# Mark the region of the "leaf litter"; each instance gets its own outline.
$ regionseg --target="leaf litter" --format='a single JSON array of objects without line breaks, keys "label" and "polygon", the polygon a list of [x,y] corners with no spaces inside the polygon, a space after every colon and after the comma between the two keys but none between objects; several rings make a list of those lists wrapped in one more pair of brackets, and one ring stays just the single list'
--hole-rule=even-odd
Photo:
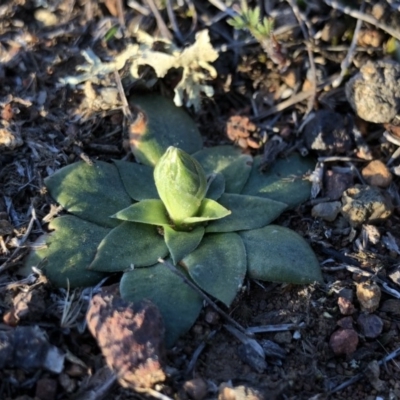
[{"label": "leaf litter", "polygon": [[[257,143],[263,144],[278,139],[286,144],[267,164],[267,169],[275,157],[285,157],[292,152],[311,152],[319,161],[320,191],[309,202],[284,214],[277,222],[301,233],[314,248],[323,267],[325,285],[301,287],[261,283],[249,280],[230,309],[230,316],[245,326],[302,325],[298,333],[269,331],[255,334],[258,340],[272,340],[286,351],[285,358],[260,374],[239,357],[240,342],[221,328],[219,320],[206,320],[207,306],[189,333],[167,352],[169,370],[166,382],[155,386],[153,395],[186,398],[189,394],[187,382],[203,382],[202,398],[224,398],[225,393],[258,393],[265,398],[353,398],[400,398],[398,358],[400,345],[397,308],[389,302],[400,298],[398,274],[399,215],[397,114],[399,110],[393,92],[384,105],[393,104],[386,114],[394,119],[371,124],[355,115],[358,108],[371,105],[359,104],[352,113],[349,106],[354,100],[346,96],[347,76],[355,76],[368,61],[373,62],[368,79],[382,78],[382,60],[398,63],[398,37],[399,12],[397,2],[381,1],[369,4],[354,1],[353,8],[345,8],[340,2],[307,2],[306,9],[292,10],[293,2],[266,2],[262,15],[274,18],[274,37],[290,62],[286,72],[282,72],[245,31],[233,31],[225,21],[240,13],[240,4],[226,1],[191,2],[172,4],[169,14],[158,1],[115,2],[118,21],[94,1],[72,5],[69,1],[49,2],[23,0],[3,2],[0,9],[0,62],[1,149],[0,154],[0,217],[6,227],[0,252],[0,303],[3,320],[1,332],[15,332],[4,317],[8,311],[18,312],[17,327],[40,327],[48,343],[64,350],[67,355],[61,373],[49,374],[44,367],[32,372],[16,367],[0,371],[0,390],[3,398],[69,398],[133,397],[132,391],[114,385],[114,376],[92,383],[87,378],[102,373],[104,363],[97,346],[87,331],[80,333],[71,320],[61,327],[62,313],[54,304],[65,301],[65,295],[39,279],[37,274],[24,281],[16,273],[30,246],[41,233],[48,230],[47,223],[62,209],[56,209],[43,189],[43,180],[61,167],[80,159],[110,160],[110,153],[104,151],[114,145],[112,158],[123,158],[127,154],[122,144],[127,122],[121,112],[122,101],[117,95],[114,73],[118,69],[127,93],[147,87],[197,109],[195,116],[207,146],[230,143],[224,130],[231,116],[246,117],[257,126]],[[392,214],[380,221],[350,227],[341,213],[332,221],[310,214],[315,205],[341,199],[341,194],[355,184],[368,184],[361,171],[372,158],[387,165],[391,178],[389,187],[377,189],[390,197],[394,207]],[[343,153],[322,154],[305,146],[301,127],[305,114],[319,109],[329,110],[347,117],[350,112],[354,119],[347,132],[354,139]],[[352,329],[358,337],[358,348],[350,355],[336,355],[328,343],[339,329]],[[134,68],[135,80],[126,64],[135,46],[148,54],[160,53],[167,56],[164,69],[140,58]],[[194,33],[202,33],[207,57],[196,58],[193,69],[182,60],[171,68],[165,69],[197,43]],[[381,296],[369,310],[363,311],[355,293],[362,284],[380,288]],[[350,316],[352,327],[344,328],[338,300],[344,288],[354,294],[349,297],[355,311]],[[365,334],[368,320],[382,322],[382,333],[371,339]],[[28,289],[40,296],[46,305],[44,314],[35,307],[35,296],[21,296]],[[184,371],[196,349],[205,343],[189,377]],[[72,85],[61,84],[69,77],[79,77],[79,66],[86,67],[85,79]],[[57,16],[58,25],[45,20],[31,10],[50,12]],[[80,309],[81,296],[77,296],[74,318],[84,321],[85,305]],[[333,30],[345,15],[349,22],[341,32]],[[336,147],[322,141],[329,132],[320,131],[316,135],[329,150]],[[246,142],[247,151],[262,155],[265,148],[251,150]],[[158,9],[158,18],[154,18],[150,3]],[[137,25],[147,38],[137,36]],[[184,76],[180,68],[195,72]],[[165,29],[174,40],[164,38]],[[84,360],[87,370],[76,360]],[[342,189],[333,191],[339,183]]]}]

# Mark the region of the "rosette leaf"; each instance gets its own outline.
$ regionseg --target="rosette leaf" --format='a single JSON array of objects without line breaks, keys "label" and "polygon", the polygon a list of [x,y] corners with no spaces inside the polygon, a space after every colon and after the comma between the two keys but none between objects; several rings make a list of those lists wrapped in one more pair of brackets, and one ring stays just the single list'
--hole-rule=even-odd
[{"label": "rosette leaf", "polygon": [[262,156],[255,156],[250,176],[242,191],[243,194],[267,198],[278,201],[285,202],[291,208],[296,207],[305,201],[309,199],[311,191],[311,182],[303,179],[303,175],[314,168],[314,163],[309,159],[302,157],[296,153],[287,158],[276,160],[266,172],[259,171],[262,160]]},{"label": "rosette leaf", "polygon": [[97,252],[93,261],[90,265],[88,269],[104,272],[114,272],[125,271],[133,267],[143,267],[155,264],[160,257],[165,257],[168,253],[168,249],[163,238],[158,232],[155,226],[125,221],[108,233],[99,244]]},{"label": "rosette leaf", "polygon": [[115,166],[101,161],[96,161],[93,165],[89,165],[83,162],[79,162],[72,164],[60,169],[52,175],[45,179],[45,183],[53,199],[62,205],[66,210],[79,217],[105,227],[115,227],[121,222],[109,217],[122,209],[128,207],[132,202],[126,191]]},{"label": "rosette leaf", "polygon": [[124,273],[120,285],[120,291],[123,298],[129,301],[135,302],[146,298],[151,300],[159,309],[163,318],[166,329],[166,342],[169,347],[183,334],[187,332],[196,320],[201,310],[203,301],[201,297],[191,288],[183,282],[181,278],[176,275],[162,264],[158,264],[148,268],[142,268]]},{"label": "rosette leaf", "polygon": [[43,263],[43,271],[50,281],[58,287],[84,287],[96,285],[105,275],[102,273],[88,270],[87,268],[93,260],[95,256],[97,248],[102,239],[110,232],[110,229],[83,220],[73,215],[65,215],[52,220],[49,225],[49,229],[54,231],[50,233],[42,236],[37,244],[38,248],[30,254],[25,263],[22,273],[27,274],[31,273],[31,267],[39,265]]},{"label": "rosette leaf", "polygon": [[144,113],[140,122],[131,125],[129,135],[131,149],[136,158],[140,163],[153,166],[158,162],[169,146],[174,146],[179,148],[190,154],[194,153],[202,148],[202,139],[195,122],[190,117],[184,110],[178,107],[170,100],[161,96],[152,95],[130,96],[130,103],[136,106]]},{"label": "rosette leaf", "polygon": [[193,281],[202,289],[224,303],[229,306],[235,297],[241,287],[246,274],[247,265],[245,248],[240,236],[236,233],[224,233],[222,234],[209,234],[205,235],[200,245],[192,252],[183,259],[180,264],[185,267]]},{"label": "rosette leaf", "polygon": [[287,228],[276,225],[270,225],[259,229],[244,231],[239,233],[244,243],[247,255],[248,269],[249,276],[254,279],[277,282],[300,284],[307,284],[315,282],[323,282],[319,263],[313,251],[307,242],[297,233]]}]

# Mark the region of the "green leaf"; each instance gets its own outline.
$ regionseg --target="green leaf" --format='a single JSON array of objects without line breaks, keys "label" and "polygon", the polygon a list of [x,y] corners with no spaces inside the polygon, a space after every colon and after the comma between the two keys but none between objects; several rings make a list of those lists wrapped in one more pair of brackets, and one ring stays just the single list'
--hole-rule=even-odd
[{"label": "green leaf", "polygon": [[305,284],[323,281],[320,268],[319,263],[313,251],[309,245],[302,237],[292,230],[287,228],[275,225],[271,225],[257,230],[245,231],[239,233],[244,243],[248,259],[248,270],[250,278],[268,281],[301,284]]},{"label": "green leaf", "polygon": [[153,199],[147,199],[134,204],[120,211],[112,217],[122,220],[147,224],[154,225],[159,225],[161,226],[170,224],[168,220],[167,212],[165,207],[161,200]]},{"label": "green leaf", "polygon": [[137,269],[124,273],[121,280],[120,287],[121,296],[128,301],[136,302],[145,298],[149,299],[158,307],[163,318],[166,329],[166,342],[168,346],[172,346],[180,336],[187,332],[196,320],[202,308],[202,298],[192,289],[187,285],[177,276],[162,264],[158,264],[148,268]]},{"label": "green leaf", "polygon": [[132,202],[125,190],[119,175],[117,168],[113,165],[101,161],[97,161],[91,166],[83,162],[75,163],[62,168],[49,177],[45,179],[45,183],[53,199],[59,203],[67,210],[78,217],[105,227],[116,227],[120,222],[109,217],[118,211],[129,206]]},{"label": "green leaf", "polygon": [[113,160],[114,163],[118,169],[122,181],[127,192],[132,199],[138,201],[146,199],[159,199],[153,176],[154,169],[149,166],[125,161]]},{"label": "green leaf", "polygon": [[174,146],[179,148],[190,154],[194,153],[202,148],[202,139],[195,123],[187,113],[182,109],[178,107],[170,100],[161,96],[150,94],[149,95],[135,96],[130,97],[130,103],[139,107],[147,115],[147,125],[144,132],[131,132],[130,135],[131,148],[136,159],[143,164],[154,166],[165,152],[169,146]]},{"label": "green leaf", "polygon": [[225,146],[218,146],[204,149],[192,155],[197,159],[203,167],[207,175],[214,173],[222,173],[225,178],[225,193],[240,193],[248,179],[252,166],[252,156],[241,154],[241,151],[233,146],[227,145]]},{"label": "green leaf", "polygon": [[191,224],[206,221],[218,219],[223,218],[232,213],[215,201],[210,199],[203,199],[203,200],[199,209],[198,217],[192,217],[186,218],[183,222],[183,224]]},{"label": "green leaf", "polygon": [[180,264],[184,266],[195,283],[202,289],[224,303],[229,306],[240,289],[246,274],[246,252],[242,241],[238,234],[234,233],[224,233],[222,234],[209,234],[205,235],[199,247],[182,260]]},{"label": "green leaf", "polygon": [[95,257],[89,268],[93,270],[105,272],[112,272],[125,271],[132,267],[143,267],[155,264],[160,257],[165,257],[168,253],[168,249],[163,238],[158,232],[155,226],[131,222],[124,222],[112,230],[100,243]]},{"label": "green leaf", "polygon": [[176,264],[182,259],[190,253],[197,248],[203,237],[205,229],[201,226],[197,227],[191,231],[177,231],[167,226],[164,229],[164,238],[167,246],[169,250],[174,264]]},{"label": "green leaf", "polygon": [[220,197],[225,191],[225,180],[224,176],[220,173],[211,173],[207,178],[208,188],[206,194],[206,198],[208,198],[214,200],[218,200]]},{"label": "green leaf", "polygon": [[220,204],[232,212],[229,216],[212,222],[206,227],[206,232],[229,232],[259,228],[267,225],[277,218],[287,207],[287,204],[268,199],[255,196],[250,196],[234,194],[223,194],[219,200]]},{"label": "green leaf", "polygon": [[261,156],[255,157],[253,167],[249,178],[243,189],[242,194],[263,197],[278,201],[285,202],[290,208],[294,208],[310,198],[311,182],[302,179],[303,175],[308,171],[314,169],[315,163],[309,159],[304,158],[297,154],[295,154],[285,159],[278,159],[265,173],[258,171],[262,160]]},{"label": "green leaf", "polygon": [[94,258],[96,253],[96,249],[103,237],[107,235],[110,229],[99,226],[71,215],[66,215],[55,219],[48,225],[50,229],[55,231],[45,235],[43,242],[43,246],[31,253],[25,262],[24,269],[24,273],[30,272],[32,266],[38,266],[38,263],[43,261],[43,270],[50,282],[59,287],[67,287],[68,280],[71,288],[80,287],[86,287],[96,285],[105,275],[98,272],[89,271],[87,268]]}]

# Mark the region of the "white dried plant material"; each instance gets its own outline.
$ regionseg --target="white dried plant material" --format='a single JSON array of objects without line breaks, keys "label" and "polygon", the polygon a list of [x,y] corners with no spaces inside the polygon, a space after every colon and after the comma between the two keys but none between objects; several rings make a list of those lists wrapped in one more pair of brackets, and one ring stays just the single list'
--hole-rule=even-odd
[{"label": "white dried plant material", "polygon": [[174,101],[177,106],[181,106],[184,104],[188,107],[193,106],[197,111],[200,107],[200,97],[202,92],[209,97],[214,96],[213,88],[205,83],[208,77],[215,78],[217,74],[216,70],[210,63],[215,61],[218,57],[217,51],[212,47],[207,29],[197,33],[195,43],[188,47],[182,50],[170,44],[169,48],[164,49],[168,52],[153,51],[151,47],[155,39],[148,35],[142,32],[138,33],[138,39],[141,43],[140,53],[138,57],[134,59],[131,68],[131,73],[134,78],[139,78],[139,67],[143,65],[148,65],[152,67],[159,78],[164,77],[172,67],[176,69],[182,68],[182,77],[175,89],[175,94]]},{"label": "white dried plant material", "polygon": [[[158,78],[162,78],[172,69],[182,69],[182,77],[175,89],[174,103],[178,106],[185,104],[188,108],[193,106],[197,111],[200,107],[201,92],[211,98],[214,93],[213,88],[205,83],[207,79],[217,77],[217,70],[210,64],[218,58],[218,52],[212,47],[207,29],[197,33],[195,43],[184,49],[179,48],[169,41],[153,37],[142,31],[137,32],[137,39],[140,44],[131,44],[109,62],[104,62],[90,49],[81,52],[87,62],[76,69],[84,73],[74,76],[68,76],[61,79],[60,84],[75,86],[83,82],[97,82],[103,77],[122,69],[127,62],[131,63],[130,73],[134,78],[139,79],[139,67],[146,65],[151,66]],[[155,42],[164,44],[163,51],[154,51],[153,47]]]},{"label": "white dried plant material", "polygon": [[97,82],[99,78],[103,77],[109,74],[122,69],[129,60],[131,60],[139,54],[139,45],[135,44],[131,44],[119,54],[113,58],[113,61],[108,62],[104,62],[90,49],[82,51],[82,56],[86,59],[87,63],[77,67],[77,71],[85,71],[82,74],[74,76],[69,76],[60,79],[60,84],[75,86],[85,81]]}]

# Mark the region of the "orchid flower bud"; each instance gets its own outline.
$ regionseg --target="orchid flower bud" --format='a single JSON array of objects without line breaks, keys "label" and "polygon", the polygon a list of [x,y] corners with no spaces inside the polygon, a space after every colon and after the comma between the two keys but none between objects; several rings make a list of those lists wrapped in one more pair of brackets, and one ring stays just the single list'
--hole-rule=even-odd
[{"label": "orchid flower bud", "polygon": [[158,162],[154,170],[154,177],[157,190],[159,195],[165,206],[170,217],[174,224],[179,226],[185,219],[196,215],[205,196],[207,188],[206,174],[198,161],[185,152],[175,147],[170,146]]}]

